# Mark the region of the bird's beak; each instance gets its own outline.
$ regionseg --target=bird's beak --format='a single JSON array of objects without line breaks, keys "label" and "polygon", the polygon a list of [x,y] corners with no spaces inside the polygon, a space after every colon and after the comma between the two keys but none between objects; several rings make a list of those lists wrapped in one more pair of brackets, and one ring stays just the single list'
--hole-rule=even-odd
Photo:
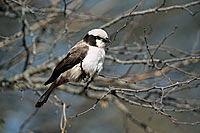
[{"label": "bird's beak", "polygon": [[106,38],[104,39],[106,43],[111,43],[111,40],[108,38]]}]

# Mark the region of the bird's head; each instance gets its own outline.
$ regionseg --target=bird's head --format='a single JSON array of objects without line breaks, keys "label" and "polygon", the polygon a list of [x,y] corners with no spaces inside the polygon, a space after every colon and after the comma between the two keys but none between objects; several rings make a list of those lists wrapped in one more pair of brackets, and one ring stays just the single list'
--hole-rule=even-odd
[{"label": "bird's head", "polygon": [[102,29],[92,29],[94,30],[90,30],[84,38],[83,40],[87,43],[92,46],[101,47],[99,48],[103,48],[107,45],[106,44],[111,42],[108,37],[108,34]]}]

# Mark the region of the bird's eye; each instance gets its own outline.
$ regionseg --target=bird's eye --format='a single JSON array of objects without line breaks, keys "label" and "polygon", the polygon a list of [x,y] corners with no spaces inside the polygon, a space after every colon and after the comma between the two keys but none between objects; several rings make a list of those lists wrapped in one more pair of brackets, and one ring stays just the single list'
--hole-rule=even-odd
[{"label": "bird's eye", "polygon": [[101,40],[102,38],[98,36],[95,36],[95,39]]}]

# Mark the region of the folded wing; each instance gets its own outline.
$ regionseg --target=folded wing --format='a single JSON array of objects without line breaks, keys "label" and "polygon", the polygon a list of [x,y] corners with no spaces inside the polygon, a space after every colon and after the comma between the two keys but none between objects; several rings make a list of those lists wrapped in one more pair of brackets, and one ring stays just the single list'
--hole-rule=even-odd
[{"label": "folded wing", "polygon": [[83,43],[79,42],[81,43],[77,44],[72,48],[70,50],[67,54],[65,58],[60,62],[58,64],[54,70],[51,76],[44,84],[45,85],[49,84],[55,81],[60,75],[61,74],[66,71],[70,69],[79,63],[84,59],[87,54],[88,48],[88,46],[82,42]]}]

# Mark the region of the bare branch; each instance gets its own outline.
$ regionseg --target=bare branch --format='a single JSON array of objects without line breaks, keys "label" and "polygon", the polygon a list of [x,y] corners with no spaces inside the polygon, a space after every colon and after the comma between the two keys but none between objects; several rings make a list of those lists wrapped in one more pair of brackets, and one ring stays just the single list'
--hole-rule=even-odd
[{"label": "bare branch", "polygon": [[101,26],[101,28],[107,28],[121,20],[127,18],[129,16],[136,16],[150,14],[158,12],[163,12],[170,11],[176,9],[183,9],[194,6],[200,4],[200,1],[196,1],[194,2],[189,3],[182,5],[174,5],[172,6],[159,8],[157,7],[150,9],[147,10],[134,12],[130,14],[128,13],[123,13],[114,19],[107,23]]}]

